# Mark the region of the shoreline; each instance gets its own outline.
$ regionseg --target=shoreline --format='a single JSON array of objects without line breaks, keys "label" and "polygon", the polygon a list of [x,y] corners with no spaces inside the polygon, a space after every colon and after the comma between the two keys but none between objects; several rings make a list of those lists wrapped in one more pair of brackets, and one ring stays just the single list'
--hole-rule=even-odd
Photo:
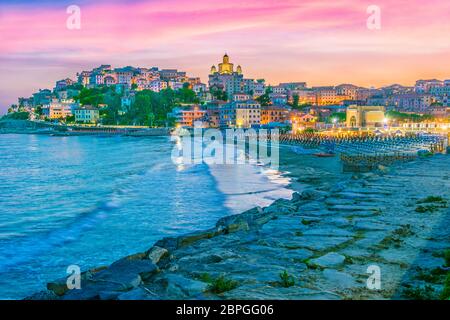
[{"label": "shoreline", "polygon": [[[421,159],[383,172],[358,174],[330,183],[326,177],[320,181],[315,180],[313,171],[309,176],[311,184],[301,193],[295,192],[291,200],[278,199],[266,208],[257,207],[240,214],[220,218],[213,228],[176,237],[164,237],[146,251],[120,259],[108,267],[86,271],[82,276],[82,289],[67,291],[65,278],[49,283],[46,290],[25,299],[393,299],[405,299],[405,289],[418,287],[414,294],[427,284],[437,293],[444,287],[442,283],[426,283],[420,275],[445,265],[440,251],[447,249],[450,236],[445,227],[450,219],[448,210],[441,208],[426,215],[414,211],[418,201],[434,192],[439,193],[446,199],[450,199],[447,176],[436,182],[436,175],[449,164],[449,157],[443,155],[425,159]],[[378,264],[387,278],[381,290],[369,290],[366,286],[366,269],[369,264]],[[286,288],[280,283],[280,274],[285,271],[294,276],[295,284]],[[231,286],[225,290],[214,287],[222,275]],[[434,184],[426,194],[416,181]],[[398,188],[402,188],[404,199],[397,199]],[[309,178],[296,176],[304,181]]]}]

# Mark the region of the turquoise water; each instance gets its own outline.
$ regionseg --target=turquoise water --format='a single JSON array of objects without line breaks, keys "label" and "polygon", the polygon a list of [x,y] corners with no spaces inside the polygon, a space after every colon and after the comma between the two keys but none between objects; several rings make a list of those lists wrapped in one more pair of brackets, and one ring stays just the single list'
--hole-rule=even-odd
[{"label": "turquoise water", "polygon": [[0,135],[0,299],[22,298],[45,287],[45,282],[66,276],[66,270],[69,265],[79,265],[82,270],[95,266],[106,265],[126,255],[146,250],[156,241],[164,236],[171,236],[211,227],[221,217],[259,205],[266,205],[280,196],[290,197],[290,191],[284,188],[286,182],[273,176],[269,180],[260,170],[245,168],[241,166],[209,167],[204,164],[180,167],[172,163],[171,156],[173,145],[168,137],[141,138],[123,137],[56,137],[40,135]]}]

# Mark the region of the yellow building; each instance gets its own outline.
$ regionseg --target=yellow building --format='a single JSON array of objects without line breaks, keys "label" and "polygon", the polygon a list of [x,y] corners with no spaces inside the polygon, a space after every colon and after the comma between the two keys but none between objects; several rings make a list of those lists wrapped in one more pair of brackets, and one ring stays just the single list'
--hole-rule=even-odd
[{"label": "yellow building", "polygon": [[249,128],[255,125],[259,125],[261,121],[261,108],[260,104],[256,101],[252,100],[246,101],[235,101],[222,106],[219,113],[219,121],[221,127]]},{"label": "yellow building", "polygon": [[236,72],[238,74],[242,74],[242,69],[240,65],[237,66],[236,71],[234,69],[234,64],[230,63],[230,59],[228,55],[226,53],[223,57],[223,62],[218,64],[218,69],[214,66],[211,67],[211,74],[220,73],[218,74],[225,75],[230,75]]},{"label": "yellow building", "polygon": [[347,127],[351,128],[372,127],[379,127],[383,126],[385,119],[385,110],[383,106],[359,106],[353,105],[348,107],[346,113],[347,123]]}]

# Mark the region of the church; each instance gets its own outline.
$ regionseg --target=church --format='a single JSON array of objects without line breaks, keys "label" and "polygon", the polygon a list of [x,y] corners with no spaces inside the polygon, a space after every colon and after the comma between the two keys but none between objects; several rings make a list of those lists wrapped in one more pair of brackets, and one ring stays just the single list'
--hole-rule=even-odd
[{"label": "church", "polygon": [[235,70],[234,64],[230,62],[230,57],[226,54],[224,54],[221,64],[220,62],[217,67],[214,64],[211,68],[209,78],[209,87],[211,91],[216,90],[220,90],[226,92],[229,99],[236,93],[244,93],[253,96],[261,91],[261,84],[265,86],[264,82],[257,82],[253,79],[244,79],[241,66],[239,64]]},{"label": "church", "polygon": [[[230,75],[234,73],[234,64],[230,63],[230,59],[228,55],[226,53],[223,57],[223,62],[218,64],[218,72],[217,69],[214,65],[211,68],[211,75],[219,74],[222,75]],[[236,74],[240,75],[241,73],[242,75],[242,69],[240,65],[238,65],[236,69]]]}]

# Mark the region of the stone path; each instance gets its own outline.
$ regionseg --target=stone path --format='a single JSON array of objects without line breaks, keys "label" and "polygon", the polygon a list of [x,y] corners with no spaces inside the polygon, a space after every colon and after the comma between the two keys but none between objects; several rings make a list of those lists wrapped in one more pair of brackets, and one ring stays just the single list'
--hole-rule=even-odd
[{"label": "stone path", "polygon": [[[94,270],[83,275],[82,290],[65,290],[65,279],[49,284],[50,291],[37,294],[32,298],[101,299],[378,299],[417,298],[410,294],[420,295],[424,286],[429,286],[432,298],[437,298],[443,287],[442,278],[429,280],[425,276],[444,265],[443,250],[450,248],[450,212],[445,203],[437,205],[427,212],[416,211],[421,199],[431,196],[439,196],[450,202],[449,156],[437,156],[429,159],[422,159],[384,173],[370,173],[356,176],[332,186],[325,184],[294,194],[292,201],[278,200],[266,209],[256,208],[243,214],[224,218],[212,229],[180,237],[161,240],[150,251],[125,258],[104,270]],[[369,290],[367,268],[372,265],[379,266],[381,273],[381,290]]]}]

